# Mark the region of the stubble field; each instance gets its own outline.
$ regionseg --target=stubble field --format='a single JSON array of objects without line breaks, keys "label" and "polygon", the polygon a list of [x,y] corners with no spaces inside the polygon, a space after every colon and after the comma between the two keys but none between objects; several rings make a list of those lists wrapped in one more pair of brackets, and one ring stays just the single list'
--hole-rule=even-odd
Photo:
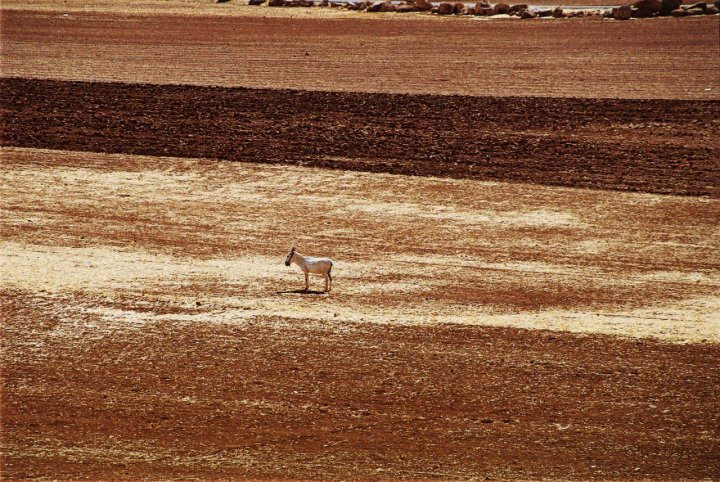
[{"label": "stubble field", "polygon": [[[498,21],[487,42],[506,40],[508,30],[534,37],[540,51],[565,30],[608,35],[594,50],[610,54],[619,35],[671,36],[684,55],[658,49],[658,64],[635,52],[634,62],[610,64],[605,70],[567,68],[583,61],[576,50],[546,57],[547,83],[535,84],[536,75],[513,77],[520,91],[510,94],[508,75],[522,71],[523,55],[503,56],[505,73],[485,67],[502,63],[497,50],[459,55],[464,64],[417,47],[416,31],[433,46],[477,34],[475,22],[395,19],[325,19],[238,17],[113,12],[3,10],[2,254],[3,382],[2,476],[6,479],[218,479],[236,478],[365,479],[432,478],[710,479],[720,477],[720,344],[720,240],[718,195],[720,108],[711,22],[581,22],[530,24]],[[301,292],[302,274],[281,262],[293,241],[301,252],[335,259],[333,292]],[[416,48],[403,72],[384,43],[361,64],[354,49],[316,49],[318,37],[350,36],[355,44],[375,42],[372,32],[394,33],[396,44]],[[271,37],[252,60],[241,46],[264,35]],[[361,68],[384,82],[354,82]],[[223,70],[220,45],[226,45],[228,68]],[[327,61],[306,60],[322,52]]]}]

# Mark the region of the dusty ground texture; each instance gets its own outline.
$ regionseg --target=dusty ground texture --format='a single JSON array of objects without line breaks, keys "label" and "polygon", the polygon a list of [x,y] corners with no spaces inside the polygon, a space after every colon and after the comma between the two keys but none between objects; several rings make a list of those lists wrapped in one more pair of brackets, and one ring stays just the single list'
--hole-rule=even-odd
[{"label": "dusty ground texture", "polygon": [[508,97],[503,98],[266,90],[189,86],[159,86],[16,79],[1,80],[0,100],[6,123],[2,141],[9,146],[204,158],[304,165],[338,169],[493,180],[504,180],[605,189],[720,197],[720,101],[569,99]]},{"label": "dusty ground texture", "polygon": [[[111,2],[68,0],[66,17],[56,4],[4,1],[2,13],[2,146],[0,150],[0,312],[2,316],[2,478],[6,480],[331,479],[720,479],[720,224],[717,18],[620,22],[582,21],[526,23],[381,16],[382,20],[297,18],[280,9],[273,19],[242,9],[218,16],[210,2],[136,2],[126,10]],[[302,252],[335,258],[333,293],[302,292],[303,275],[281,263],[294,240]]]},{"label": "dusty ground texture", "polygon": [[332,91],[452,94],[491,96],[530,96],[667,99],[720,99],[720,49],[717,17],[665,18],[626,22],[587,20],[521,22],[510,20],[487,21],[470,19],[412,20],[392,16],[381,21],[356,15],[349,18],[293,18],[149,15],[75,12],[66,16],[60,11],[2,11],[3,76],[137,83],[214,85]]},{"label": "dusty ground texture", "polygon": [[[284,167],[214,161],[5,148],[3,152],[3,252],[4,471],[6,478],[165,478],[170,477],[427,478],[717,478],[720,369],[718,220],[720,201],[706,199]],[[281,264],[290,242],[336,258],[334,291],[329,295],[300,292],[302,274]]]}]

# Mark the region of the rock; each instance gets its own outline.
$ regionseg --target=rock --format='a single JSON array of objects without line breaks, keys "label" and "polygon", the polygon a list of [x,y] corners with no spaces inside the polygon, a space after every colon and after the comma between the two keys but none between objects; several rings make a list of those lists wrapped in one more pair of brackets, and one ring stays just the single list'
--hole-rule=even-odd
[{"label": "rock", "polygon": [[616,20],[629,20],[632,15],[632,7],[629,5],[624,5],[624,6],[613,8],[612,13],[612,17]]},{"label": "rock", "polygon": [[631,12],[631,16],[634,18],[648,18],[653,16],[652,12],[649,8],[645,8],[641,9],[633,8]]},{"label": "rock", "polygon": [[383,5],[381,9],[381,12],[393,12],[397,11],[397,6],[396,6],[390,1],[386,1]]},{"label": "rock", "polygon": [[382,9],[386,2],[384,1],[376,1],[367,7],[367,12],[378,12],[382,11]]},{"label": "rock", "polygon": [[405,13],[414,12],[418,11],[415,5],[405,4],[406,5],[401,5],[397,6],[396,11],[399,13]]},{"label": "rock", "polygon": [[648,18],[660,12],[662,5],[662,0],[637,0],[633,5],[632,16],[636,18]]},{"label": "rock", "polygon": [[495,15],[500,14],[507,14],[510,8],[511,7],[507,4],[503,3],[499,3],[494,6],[494,13]]},{"label": "rock", "polygon": [[445,2],[443,2],[438,5],[438,9],[437,13],[440,15],[450,15],[454,13],[454,11],[455,7],[453,3]]},{"label": "rock", "polygon": [[670,15],[674,17],[683,17],[688,15],[688,11],[682,8],[679,8],[672,11],[671,11]]},{"label": "rock", "polygon": [[706,14],[709,15],[716,15],[720,13],[720,8],[715,6],[716,5],[710,5],[707,7]]},{"label": "rock", "polygon": [[561,7],[556,7],[552,12],[552,16],[555,18],[563,18],[566,16]]},{"label": "rock", "polygon": [[475,4],[475,7],[476,11],[480,9],[485,9],[492,8],[490,4],[486,1],[485,0],[481,0]]},{"label": "rock", "polygon": [[454,14],[459,15],[464,15],[466,12],[466,8],[465,4],[461,2],[458,2],[454,4]]},{"label": "rock", "polygon": [[266,0],[249,0],[248,4],[251,6],[258,6],[264,4]]},{"label": "rock", "polygon": [[536,13],[526,9],[525,10],[521,10],[519,14],[520,18],[525,19],[531,19],[539,17]]},{"label": "rock", "polygon": [[323,7],[328,7],[330,3],[329,0],[321,0],[318,5],[318,6]]},{"label": "rock", "polygon": [[280,7],[285,5],[285,1],[283,0],[269,0],[268,2],[268,6],[273,7]]},{"label": "rock", "polygon": [[682,4],[682,0],[661,0],[661,5],[659,15],[664,16],[669,16],[673,10],[679,9]]},{"label": "rock", "polygon": [[700,15],[704,15],[705,13],[705,11],[703,9],[699,8],[690,8],[686,10],[687,14],[687,15],[691,16]]},{"label": "rock", "polygon": [[633,5],[633,7],[639,10],[649,11],[653,14],[656,14],[660,12],[662,5],[662,0],[637,0]]},{"label": "rock", "polygon": [[465,15],[475,15],[475,7],[473,6],[469,7],[468,6],[465,10]]},{"label": "rock", "polygon": [[508,10],[507,15],[513,15],[518,14],[523,11],[528,9],[528,5],[526,4],[518,4],[511,6]]},{"label": "rock", "polygon": [[707,4],[703,2],[700,2],[688,7],[688,10],[697,9],[701,9],[704,15],[706,13],[707,9]]},{"label": "rock", "polygon": [[553,10],[549,9],[545,9],[543,10],[539,10],[534,13],[536,13],[538,17],[544,18],[545,17],[549,17],[553,16]]},{"label": "rock", "polygon": [[414,4],[417,9],[421,11],[431,11],[433,7],[432,3],[428,0],[415,0]]}]

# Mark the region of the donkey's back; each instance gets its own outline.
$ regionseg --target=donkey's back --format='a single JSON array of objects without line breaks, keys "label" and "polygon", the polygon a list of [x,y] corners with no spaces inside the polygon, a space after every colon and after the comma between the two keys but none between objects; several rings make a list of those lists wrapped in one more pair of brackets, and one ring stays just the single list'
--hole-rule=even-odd
[{"label": "donkey's back", "polygon": [[333,262],[328,258],[321,257],[321,258],[310,257],[306,257],[305,260],[308,271],[314,274],[320,274],[329,273],[333,266]]}]

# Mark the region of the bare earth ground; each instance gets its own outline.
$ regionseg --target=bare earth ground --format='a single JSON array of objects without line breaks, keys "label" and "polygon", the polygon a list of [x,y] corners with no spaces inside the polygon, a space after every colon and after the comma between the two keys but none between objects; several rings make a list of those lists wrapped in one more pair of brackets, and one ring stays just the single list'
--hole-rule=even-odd
[{"label": "bare earth ground", "polygon": [[3,76],[161,84],[191,84],[334,91],[517,96],[671,99],[720,99],[718,17],[664,18],[625,22],[575,19],[522,22],[510,20],[442,19],[415,16],[416,22],[395,14],[381,21],[358,14],[348,18],[268,18],[258,15],[241,17],[187,15],[177,16],[72,12],[66,18],[61,11],[2,11]]},{"label": "bare earth ground", "polygon": [[1,80],[0,98],[6,123],[2,142],[12,146],[171,156],[213,158],[229,160],[294,164],[365,171],[515,181],[609,189],[720,197],[720,143],[720,101],[693,101],[453,97],[235,89],[191,86],[158,86],[14,79]]},{"label": "bare earth ground", "polygon": [[[8,478],[46,477],[73,478],[254,477],[349,478],[442,477],[702,478],[718,476],[719,299],[718,200],[611,192],[206,161],[7,148],[3,150],[3,260],[5,473]],[[335,258],[335,289],[330,295],[300,294],[301,274],[282,265],[284,250],[293,240]],[[316,213],[315,218],[297,221],[300,212]]]},{"label": "bare earth ground", "polygon": [[[323,479],[720,479],[720,221],[716,21],[568,22],[535,23],[413,20],[315,19],[167,15],[166,7],[186,11],[191,2],[149,3],[133,16],[106,2],[89,2],[90,14],[72,0],[68,17],[40,2],[43,12],[2,10],[2,147],[0,151],[2,366],[2,479],[131,480],[266,478]],[[297,239],[300,250],[335,258],[332,293],[301,292],[302,274],[281,264],[288,247]],[[386,95],[381,92],[457,93],[458,97]],[[556,98],[509,97],[512,88]],[[528,41],[544,55],[527,55]],[[382,82],[356,82],[361,73]],[[497,50],[512,41],[524,49]],[[504,98],[467,96],[491,92]]]}]

